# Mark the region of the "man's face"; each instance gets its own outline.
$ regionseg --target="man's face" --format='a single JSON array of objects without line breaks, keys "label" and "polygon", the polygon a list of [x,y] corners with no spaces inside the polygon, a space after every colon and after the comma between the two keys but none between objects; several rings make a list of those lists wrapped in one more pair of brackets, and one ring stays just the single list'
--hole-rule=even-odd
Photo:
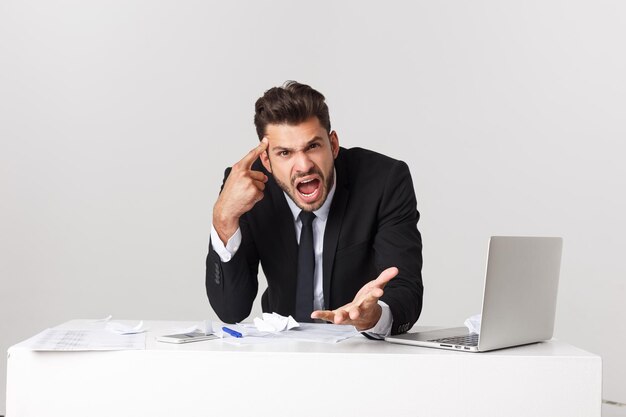
[{"label": "man's face", "polygon": [[313,117],[298,125],[276,124],[267,125],[265,137],[269,140],[268,151],[261,155],[261,160],[265,168],[273,174],[274,178],[278,184],[303,211],[315,211],[323,205],[333,184],[334,174],[334,161],[339,151],[338,137],[334,131],[329,134],[320,124],[317,117]]}]

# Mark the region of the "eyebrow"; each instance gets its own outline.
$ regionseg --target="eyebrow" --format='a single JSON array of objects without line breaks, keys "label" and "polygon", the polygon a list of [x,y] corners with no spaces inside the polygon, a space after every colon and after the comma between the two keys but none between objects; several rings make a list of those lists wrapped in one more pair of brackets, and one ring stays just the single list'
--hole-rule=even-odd
[{"label": "eyebrow", "polygon": [[[294,151],[294,149],[292,148],[280,146],[276,146],[272,148],[272,152],[277,151],[281,151],[279,152],[286,151]],[[311,139],[305,144],[304,149],[305,149],[313,143],[323,140],[323,138],[318,136],[316,136]]]}]

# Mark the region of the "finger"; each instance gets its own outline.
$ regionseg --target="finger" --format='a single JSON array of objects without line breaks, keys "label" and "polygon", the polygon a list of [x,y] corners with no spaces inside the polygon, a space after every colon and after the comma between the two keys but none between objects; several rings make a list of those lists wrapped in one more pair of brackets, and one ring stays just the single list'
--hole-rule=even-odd
[{"label": "finger", "polygon": [[360,290],[353,301],[354,304],[357,305],[361,304],[367,297],[373,296],[379,298],[384,294],[384,290],[373,283],[376,281],[371,281],[367,285]]},{"label": "finger", "polygon": [[334,313],[333,311],[323,310],[319,310],[312,312],[311,317],[313,319],[319,319],[324,320],[329,322],[333,322],[334,320]]},{"label": "finger", "polygon": [[396,276],[399,272],[398,268],[394,267],[390,267],[381,272],[381,274],[372,282],[372,286],[376,287],[381,289],[385,287],[388,282]]},{"label": "finger", "polygon": [[380,289],[376,289],[367,294],[363,299],[359,301],[358,307],[363,310],[363,309],[367,309],[371,308],[371,306],[376,304],[382,295],[383,295],[384,291]]},{"label": "finger", "polygon": [[265,188],[265,183],[261,181],[253,180],[253,184],[258,190],[263,191]]},{"label": "finger", "polygon": [[384,292],[382,289],[377,288],[372,290],[365,294],[363,294],[357,299],[353,302],[351,307],[346,310],[350,313],[350,318],[354,319],[353,316],[352,310],[356,310],[365,311],[371,309],[378,301]]},{"label": "finger", "polygon": [[255,180],[263,182],[267,182],[268,178],[264,173],[258,171],[252,170],[250,170],[249,173],[250,177]]},{"label": "finger", "polygon": [[267,138],[263,138],[259,145],[254,148],[250,151],[239,161],[239,165],[249,170],[256,159],[266,150],[268,146],[268,142]]},{"label": "finger", "polygon": [[384,291],[378,288],[373,290],[368,294],[362,297],[358,302],[348,309],[349,315],[350,320],[354,322],[358,320],[362,317],[367,317],[371,315],[377,307],[379,298],[383,295]]},{"label": "finger", "polygon": [[357,320],[360,317],[361,313],[361,309],[358,307],[355,308],[349,311],[349,318],[353,321]]},{"label": "finger", "polygon": [[346,310],[342,309],[339,309],[334,311],[334,321],[333,319],[334,324],[340,324],[344,323],[348,318],[349,320],[349,314]]},{"label": "finger", "polygon": [[254,201],[255,201],[255,204],[261,201],[264,197],[264,193],[261,191],[259,192],[258,192]]}]

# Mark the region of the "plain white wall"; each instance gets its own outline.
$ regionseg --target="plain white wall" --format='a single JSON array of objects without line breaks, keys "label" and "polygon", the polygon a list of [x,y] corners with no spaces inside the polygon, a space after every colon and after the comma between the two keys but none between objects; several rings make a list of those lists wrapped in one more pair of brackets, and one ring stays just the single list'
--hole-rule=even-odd
[{"label": "plain white wall", "polygon": [[[342,2],[92,1],[1,1],[0,11],[0,351],[45,328],[73,318],[180,319],[193,320],[214,317],[204,293],[204,265],[212,207],[224,170],[257,143],[252,121],[254,100],[269,88],[291,78],[311,84],[326,95],[342,146],[364,146],[406,161],[411,167],[418,199],[424,243],[425,304],[420,324],[452,325],[479,310],[488,236],[497,234],[562,235],[565,242],[555,337],[602,355],[604,362],[604,398],[626,402],[626,362],[619,347],[626,345],[622,306],[625,295],[626,170],[624,166],[626,98],[626,3],[618,1],[551,1]],[[4,380],[0,385],[0,415],[4,406]],[[6,375],[6,361],[0,361],[0,375]]]}]

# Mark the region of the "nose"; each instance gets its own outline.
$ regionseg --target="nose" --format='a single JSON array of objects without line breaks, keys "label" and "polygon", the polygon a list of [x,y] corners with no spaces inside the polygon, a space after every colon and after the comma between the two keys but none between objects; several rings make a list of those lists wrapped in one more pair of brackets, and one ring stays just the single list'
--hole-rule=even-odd
[{"label": "nose", "polygon": [[294,168],[295,173],[308,173],[314,166],[313,162],[308,155],[304,152],[297,152],[295,161]]}]

